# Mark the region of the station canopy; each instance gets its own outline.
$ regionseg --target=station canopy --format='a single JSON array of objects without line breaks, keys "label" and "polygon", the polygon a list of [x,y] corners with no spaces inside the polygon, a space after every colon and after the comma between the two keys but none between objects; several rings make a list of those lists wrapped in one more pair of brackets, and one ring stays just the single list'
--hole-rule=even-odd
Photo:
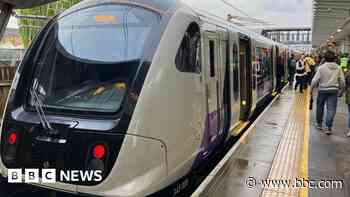
[{"label": "station canopy", "polygon": [[8,4],[14,7],[14,9],[21,9],[30,8],[41,5],[46,4],[57,0],[0,0],[0,4]]},{"label": "station canopy", "polygon": [[332,42],[343,39],[350,34],[350,24],[348,24],[350,21],[350,0],[313,0],[314,6],[313,31],[313,46],[318,47],[322,45],[327,44],[327,42]]}]

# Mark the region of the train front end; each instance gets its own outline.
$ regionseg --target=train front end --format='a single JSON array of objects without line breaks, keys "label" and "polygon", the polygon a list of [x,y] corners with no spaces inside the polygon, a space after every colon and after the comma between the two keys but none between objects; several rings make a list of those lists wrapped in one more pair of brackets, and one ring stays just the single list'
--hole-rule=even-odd
[{"label": "train front end", "polygon": [[167,20],[167,16],[162,16],[160,11],[151,6],[133,1],[110,1],[100,0],[80,4],[56,17],[48,23],[30,47],[18,70],[12,86],[1,128],[1,150],[0,173],[15,182],[23,182],[48,188],[68,192],[107,196],[138,196],[148,194],[161,189],[159,182],[166,177],[166,152],[164,144],[160,141],[146,136],[128,134],[129,125],[145,79],[151,64]]}]

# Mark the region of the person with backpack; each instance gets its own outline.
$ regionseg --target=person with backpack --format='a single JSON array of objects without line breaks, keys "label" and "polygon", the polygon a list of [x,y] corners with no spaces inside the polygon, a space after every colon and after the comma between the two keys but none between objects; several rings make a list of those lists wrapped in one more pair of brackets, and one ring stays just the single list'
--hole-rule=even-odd
[{"label": "person with backpack", "polygon": [[307,74],[307,84],[310,84],[311,86],[311,82],[315,74],[316,67],[316,63],[314,58],[310,55],[307,55],[305,59],[305,63],[304,63],[306,68]]},{"label": "person with backpack", "polygon": [[[340,66],[336,62],[336,57],[335,53],[331,51],[327,51],[325,54],[325,63],[319,67],[314,78],[313,79],[311,85],[311,94],[314,89],[318,87],[317,103],[316,116],[317,125],[317,129],[324,130],[327,135],[332,135],[332,129],[335,115],[337,110],[338,98],[341,94],[343,89],[345,86],[345,79],[344,74]],[[326,126],[327,127],[323,128],[324,107],[327,104]]]},{"label": "person with backpack", "polygon": [[299,85],[300,87],[300,93],[303,93],[303,91],[305,84],[305,78],[307,74],[305,69],[304,62],[304,56],[301,56],[297,62],[296,65],[296,69],[295,80],[296,78],[295,90],[299,89],[298,88]]}]

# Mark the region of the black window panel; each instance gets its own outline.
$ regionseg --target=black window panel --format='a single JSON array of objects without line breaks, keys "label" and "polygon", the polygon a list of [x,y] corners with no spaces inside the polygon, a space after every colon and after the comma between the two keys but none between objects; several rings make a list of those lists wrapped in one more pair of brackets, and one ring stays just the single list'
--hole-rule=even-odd
[{"label": "black window panel", "polygon": [[235,100],[237,100],[239,95],[239,65],[238,67],[239,59],[238,48],[237,44],[234,44],[232,48],[233,58],[233,65],[234,63],[233,72],[233,80],[234,82],[233,87],[233,91],[235,94]]},{"label": "black window panel", "polygon": [[209,46],[210,62],[210,77],[215,77],[215,41],[211,40],[209,42]]},{"label": "black window panel", "polygon": [[191,26],[188,31],[185,35],[183,39],[177,54],[175,61],[177,69],[181,72],[196,73],[201,73],[200,54],[200,36],[199,32],[190,32],[192,31]]}]

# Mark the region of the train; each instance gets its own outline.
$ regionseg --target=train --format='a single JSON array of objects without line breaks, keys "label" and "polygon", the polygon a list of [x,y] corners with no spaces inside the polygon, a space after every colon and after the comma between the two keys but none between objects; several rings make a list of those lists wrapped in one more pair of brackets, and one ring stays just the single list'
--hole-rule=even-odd
[{"label": "train", "polygon": [[293,52],[286,46],[275,42],[211,14],[204,10],[197,9],[179,0],[86,0],[55,16],[46,24],[32,43],[19,66],[12,84],[1,125],[1,146],[0,175],[7,178],[10,169],[44,169],[94,171],[102,171],[101,181],[57,181],[52,183],[40,181],[31,185],[69,193],[99,196],[124,197],[156,195],[166,190],[170,193],[166,196],[176,196],[189,185],[187,177],[209,161],[230,137],[239,135],[238,126],[249,119],[263,101],[277,93],[288,76],[288,59]]}]

